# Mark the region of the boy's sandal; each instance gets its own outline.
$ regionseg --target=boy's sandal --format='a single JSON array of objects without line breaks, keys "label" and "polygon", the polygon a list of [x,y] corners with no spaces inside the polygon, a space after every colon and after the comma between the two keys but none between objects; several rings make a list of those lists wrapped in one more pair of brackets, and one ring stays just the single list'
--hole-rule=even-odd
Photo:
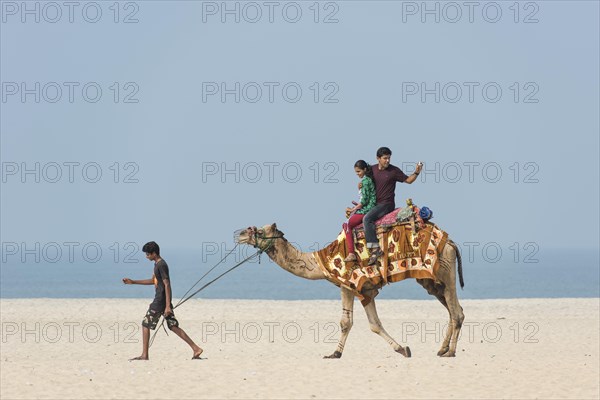
[{"label": "boy's sandal", "polygon": [[370,266],[376,264],[378,258],[383,255],[383,251],[379,248],[377,248],[377,249],[373,251],[369,259],[368,265]]}]

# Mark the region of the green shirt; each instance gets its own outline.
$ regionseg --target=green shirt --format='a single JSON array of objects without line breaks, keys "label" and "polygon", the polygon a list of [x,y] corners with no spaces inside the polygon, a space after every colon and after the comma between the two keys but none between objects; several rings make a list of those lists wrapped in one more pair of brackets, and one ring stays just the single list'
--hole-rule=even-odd
[{"label": "green shirt", "polygon": [[365,176],[362,180],[361,196],[360,203],[363,207],[356,211],[356,214],[365,214],[369,212],[376,204],[376,195],[374,183],[372,179],[367,176]]}]

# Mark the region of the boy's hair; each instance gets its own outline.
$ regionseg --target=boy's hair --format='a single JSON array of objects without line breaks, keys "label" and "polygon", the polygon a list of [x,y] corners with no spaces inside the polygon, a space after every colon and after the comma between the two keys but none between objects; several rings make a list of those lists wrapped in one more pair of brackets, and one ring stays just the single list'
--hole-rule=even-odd
[{"label": "boy's hair", "polygon": [[381,147],[377,150],[377,154],[376,155],[378,158],[384,156],[384,155],[388,155],[390,156],[392,155],[392,151],[387,147]]},{"label": "boy's hair", "polygon": [[151,254],[154,253],[158,255],[160,255],[160,250],[159,246],[156,242],[152,241],[145,244],[142,249],[143,252]]}]

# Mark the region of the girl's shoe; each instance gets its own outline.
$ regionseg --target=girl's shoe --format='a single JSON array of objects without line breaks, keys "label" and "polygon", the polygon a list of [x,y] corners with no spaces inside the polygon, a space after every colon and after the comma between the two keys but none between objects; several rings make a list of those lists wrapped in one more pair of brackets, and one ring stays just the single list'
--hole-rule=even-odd
[{"label": "girl's shoe", "polygon": [[357,258],[355,254],[354,253],[350,253],[344,260],[344,262],[350,262],[357,261]]}]

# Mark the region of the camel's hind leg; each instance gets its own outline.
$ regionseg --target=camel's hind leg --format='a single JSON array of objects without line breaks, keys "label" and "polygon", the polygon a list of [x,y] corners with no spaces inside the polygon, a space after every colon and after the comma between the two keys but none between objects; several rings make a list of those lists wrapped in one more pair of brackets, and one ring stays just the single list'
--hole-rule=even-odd
[{"label": "camel's hind leg", "polygon": [[455,355],[458,339],[464,318],[463,310],[458,301],[456,294],[456,288],[446,286],[444,289],[444,296],[446,300],[450,314],[450,320],[451,326],[449,327],[448,332],[453,331],[449,343],[449,348],[447,352],[439,355],[443,357],[454,357]]},{"label": "camel's hind leg", "polygon": [[399,344],[387,333],[383,327],[381,322],[378,316],[375,304],[375,297],[377,293],[376,289],[364,292],[365,296],[372,298],[368,305],[364,306],[365,311],[370,325],[371,330],[379,335],[397,352],[407,357],[411,357],[411,352],[408,346],[403,347]]},{"label": "camel's hind leg", "polygon": [[354,294],[349,290],[342,287],[341,290],[341,294],[343,311],[342,318],[340,322],[341,334],[336,351],[332,354],[323,358],[341,358],[344,349],[345,343],[351,328],[353,324],[353,316]]},{"label": "camel's hind leg", "polygon": [[[464,318],[463,310],[458,301],[456,290],[456,271],[455,264],[458,258],[459,265],[458,269],[461,274],[462,268],[460,258],[454,246],[449,242],[444,248],[439,259],[439,266],[436,277],[443,285],[436,286],[436,297],[442,301],[440,297],[444,299],[450,315],[450,325],[447,333],[451,333],[447,351],[439,355],[443,357],[454,357],[458,339]],[[443,351],[445,346],[441,346]],[[443,344],[446,345],[446,339]]]},{"label": "camel's hind leg", "polygon": [[430,279],[417,279],[417,282],[426,289],[429,294],[435,296],[446,309],[449,313],[449,322],[447,332],[441,347],[437,354],[439,356],[441,356],[449,351],[449,344],[453,331],[453,325],[451,315],[446,301],[442,290],[434,285],[434,281]]}]

